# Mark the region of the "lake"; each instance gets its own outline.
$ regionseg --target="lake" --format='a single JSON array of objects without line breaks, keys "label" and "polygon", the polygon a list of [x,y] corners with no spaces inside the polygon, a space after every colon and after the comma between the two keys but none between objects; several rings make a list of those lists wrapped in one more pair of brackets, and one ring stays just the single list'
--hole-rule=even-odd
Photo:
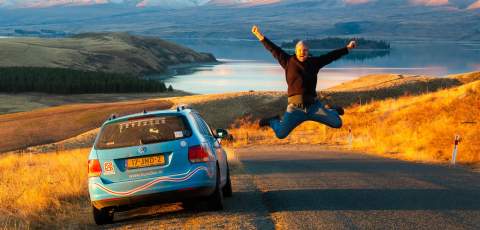
[{"label": "lake", "polygon": [[[285,91],[287,87],[283,70],[272,57],[260,42],[244,40],[188,40],[184,39],[174,41],[198,51],[213,53],[221,63],[213,65],[203,65],[186,69],[179,69],[177,74],[170,78],[164,80],[167,85],[173,85],[174,88],[194,93],[218,93],[253,90],[276,90]],[[356,51],[329,65],[321,70],[318,76],[318,82],[317,89],[324,89],[368,74],[389,73],[424,75],[441,77],[450,74],[474,71],[480,71],[480,43],[472,43],[438,42],[434,43],[418,42],[396,42],[391,44],[391,48],[388,52],[382,51],[369,52],[365,51]],[[148,76],[153,79],[158,76]],[[321,51],[313,51],[318,54]]]}]

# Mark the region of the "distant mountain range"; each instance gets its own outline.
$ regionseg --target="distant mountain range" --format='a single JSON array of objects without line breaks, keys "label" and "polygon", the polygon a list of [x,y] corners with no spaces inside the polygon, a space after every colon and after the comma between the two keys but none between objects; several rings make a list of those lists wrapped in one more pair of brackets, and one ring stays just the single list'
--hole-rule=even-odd
[{"label": "distant mountain range", "polygon": [[[61,6],[77,6],[103,4],[115,4],[139,7],[153,7],[151,6],[170,8],[176,8],[195,7],[207,5],[240,6],[249,6],[275,4],[289,4],[302,1],[297,0],[0,0],[0,6],[14,8],[39,8]],[[447,6],[459,8],[467,8],[474,9],[480,7],[480,0],[393,0],[323,0],[321,1],[303,1],[304,2],[315,2],[330,7],[335,6],[356,5],[376,3],[389,4],[402,4],[430,6]]]},{"label": "distant mountain range", "polygon": [[281,0],[0,0],[0,6],[14,8],[41,8],[59,6],[79,6],[84,5],[107,4],[115,4],[139,7],[147,7],[158,6],[168,8],[180,8],[200,6],[209,4],[212,5],[241,5],[246,4],[250,5],[267,4],[281,2]]},{"label": "distant mountain range", "polygon": [[391,40],[421,40],[480,41],[480,0],[311,0],[42,0],[0,0],[0,36],[33,36],[56,37],[85,32],[106,31],[126,31],[134,34],[158,36],[170,39],[182,38],[197,39],[253,39],[250,33],[251,24],[257,24],[271,38],[279,40],[288,40],[294,38],[318,38],[330,36],[358,36],[369,38]]}]

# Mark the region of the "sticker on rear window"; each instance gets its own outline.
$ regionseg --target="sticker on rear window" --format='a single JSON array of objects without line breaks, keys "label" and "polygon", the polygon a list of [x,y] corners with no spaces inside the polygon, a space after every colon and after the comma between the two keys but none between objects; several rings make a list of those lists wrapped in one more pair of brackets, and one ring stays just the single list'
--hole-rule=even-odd
[{"label": "sticker on rear window", "polygon": [[183,136],[183,132],[181,131],[175,131],[174,134],[175,138],[182,138]]},{"label": "sticker on rear window", "polygon": [[113,164],[113,162],[111,161],[106,161],[108,162],[104,162],[104,175],[113,175],[115,174],[115,170]]}]

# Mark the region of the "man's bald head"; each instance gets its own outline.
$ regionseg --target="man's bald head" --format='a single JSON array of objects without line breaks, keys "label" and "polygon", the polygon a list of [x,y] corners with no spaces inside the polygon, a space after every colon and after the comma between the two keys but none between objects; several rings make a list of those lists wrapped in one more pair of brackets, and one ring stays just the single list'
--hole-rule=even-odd
[{"label": "man's bald head", "polygon": [[307,60],[309,53],[309,48],[305,41],[301,40],[299,41],[298,41],[295,48],[295,52],[297,59],[301,62],[303,62]]}]

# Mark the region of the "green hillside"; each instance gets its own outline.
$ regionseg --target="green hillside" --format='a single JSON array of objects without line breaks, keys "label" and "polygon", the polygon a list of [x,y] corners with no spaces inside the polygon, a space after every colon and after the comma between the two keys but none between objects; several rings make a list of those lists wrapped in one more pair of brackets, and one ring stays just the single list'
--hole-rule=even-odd
[{"label": "green hillside", "polygon": [[86,33],[67,38],[56,39],[36,38],[6,38],[0,39],[0,67],[42,67],[72,69],[84,71],[96,71],[137,75],[141,75],[151,73],[162,73],[166,71],[169,66],[181,64],[208,62],[215,62],[213,55],[204,53],[198,53],[188,48],[156,38],[148,37],[135,36],[125,33]]}]

